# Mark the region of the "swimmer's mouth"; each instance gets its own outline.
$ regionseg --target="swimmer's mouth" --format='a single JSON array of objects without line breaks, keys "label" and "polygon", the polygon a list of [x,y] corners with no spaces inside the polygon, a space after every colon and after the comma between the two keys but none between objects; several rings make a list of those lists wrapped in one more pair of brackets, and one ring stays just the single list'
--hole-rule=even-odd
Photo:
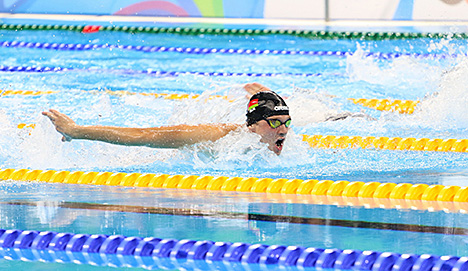
[{"label": "swimmer's mouth", "polygon": [[283,145],[285,139],[283,138],[281,139],[279,139],[275,142],[276,146],[280,148],[281,149]]}]

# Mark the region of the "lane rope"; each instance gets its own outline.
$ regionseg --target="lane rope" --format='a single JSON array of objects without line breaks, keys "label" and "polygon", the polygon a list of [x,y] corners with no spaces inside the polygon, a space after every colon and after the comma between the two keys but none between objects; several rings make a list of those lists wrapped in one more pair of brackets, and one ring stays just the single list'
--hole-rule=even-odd
[{"label": "lane rope", "polygon": [[[310,181],[294,180],[294,186],[298,187],[295,193],[284,193],[289,189],[295,189],[294,187],[290,188],[283,188],[287,186],[291,187],[291,184],[284,184],[281,193],[264,193],[266,202],[289,203],[343,206],[351,206],[377,209],[389,209],[420,210],[432,212],[441,211],[448,213],[468,213],[468,202],[458,201],[414,200],[405,198],[411,185],[405,184],[403,188],[399,188],[399,192],[394,192],[394,198],[364,197],[357,197],[335,196],[335,192],[329,192],[330,195],[319,195],[311,194],[314,185],[321,181],[314,180]],[[83,179],[91,177],[98,178],[109,178],[114,174],[122,177],[112,177],[117,178],[135,179],[136,182],[121,180],[119,186],[139,187],[141,181],[137,178],[145,179],[150,183],[152,178],[161,176],[169,178],[171,176],[163,174],[156,174],[148,175],[137,173],[128,173],[122,174],[110,172],[111,173],[102,173],[105,177],[99,177],[101,173],[94,172],[56,173],[60,171],[54,171],[43,174],[50,176],[44,180],[35,180],[39,182],[50,183],[72,183],[88,185],[93,185]],[[241,189],[239,184],[244,178],[229,181],[226,179],[219,192],[227,192],[229,187],[232,193]],[[187,189],[171,189],[168,193],[175,197],[186,197],[188,192]],[[10,173],[11,178],[20,179],[12,181],[28,181],[28,177],[24,174],[40,174],[45,171],[34,171],[34,173],[24,173],[21,178],[14,177],[22,173]],[[72,174],[67,181],[56,182],[55,177],[50,177],[57,173],[59,175],[68,175]],[[206,187],[214,187],[214,183],[211,185],[208,183],[204,189],[189,189],[194,193],[192,197],[201,197],[197,192],[209,190]],[[345,181],[339,181],[335,186],[341,187],[350,184]],[[208,177],[204,178],[210,182],[217,182],[219,186],[219,180],[213,181],[214,178]],[[424,185],[413,189],[414,190],[419,189],[419,192],[413,192],[410,194],[420,193]],[[311,184],[304,184],[305,188],[298,189],[302,182],[313,183]],[[243,194],[237,194],[235,199],[243,200]],[[442,188],[437,185],[431,193],[437,192]],[[189,176],[192,178],[202,178],[206,176]],[[359,189],[360,183],[352,189]],[[249,181],[254,182],[259,179],[255,178]],[[4,170],[0,170],[0,174],[5,174]],[[103,181],[98,181],[101,185],[105,185]],[[233,185],[228,183],[240,181]],[[303,194],[298,193],[297,190],[305,192]],[[77,177],[76,181],[70,180]],[[331,181],[326,181],[327,186]]]},{"label": "lane rope", "polygon": [[299,268],[306,268],[310,267],[343,270],[361,270],[392,271],[416,269],[420,271],[441,270],[468,271],[468,257],[407,254],[402,254],[389,252],[332,249],[296,246],[254,244],[239,242],[215,242],[210,240],[166,239],[151,237],[130,237],[119,235],[61,233],[50,231],[37,231],[10,229],[0,229],[0,246],[5,252],[1,254],[5,259],[14,260],[87,264],[100,266],[107,265],[115,267],[137,267],[149,269],[184,270],[234,270],[235,264],[255,264],[263,266],[287,268],[293,266]]},{"label": "lane rope", "polygon": [[445,202],[468,202],[468,187],[419,184],[367,182],[356,181],[352,182],[348,181],[284,179],[245,177],[178,175],[158,174],[148,173],[142,174],[138,173],[65,171],[47,170],[15,169],[8,168],[0,170],[0,180],[29,181],[52,183],[83,184],[159,188],[204,190],[267,193],[325,196],[353,198],[370,198],[383,199],[406,200],[438,201]]},{"label": "lane rope", "polygon": [[16,31],[27,30],[50,30],[73,31],[87,33],[94,33],[102,31],[134,33],[161,34],[196,35],[227,35],[246,36],[269,35],[285,35],[316,39],[349,39],[372,40],[399,40],[428,38],[431,39],[464,39],[468,38],[468,33],[420,33],[398,32],[374,32],[352,31],[336,31],[314,30],[282,29],[260,29],[238,28],[229,29],[227,28],[201,28],[179,27],[159,27],[127,26],[120,26],[80,25],[48,24],[1,24],[0,30],[12,30]]},{"label": "lane rope", "polygon": [[306,141],[312,148],[329,148],[336,149],[357,148],[368,149],[402,151],[424,151],[447,152],[468,152],[468,139],[445,139],[435,138],[431,139],[427,138],[419,138],[385,137],[363,136],[345,136],[323,135],[303,135],[303,141]]},{"label": "lane rope", "polygon": [[414,113],[416,107],[421,101],[406,100],[392,99],[374,99],[354,98],[350,98],[347,100],[351,100],[355,104],[374,109],[381,111],[397,112],[403,114],[410,114]]},{"label": "lane rope", "polygon": [[38,96],[51,94],[58,93],[58,91],[39,91],[21,90],[0,90],[0,96],[11,96],[15,95],[30,96]]},{"label": "lane rope", "polygon": [[[15,48],[45,49],[50,50],[75,51],[84,51],[100,49],[117,49],[150,53],[171,52],[189,54],[199,54],[203,55],[216,53],[221,54],[256,55],[293,55],[316,56],[329,56],[346,57],[354,55],[354,52],[344,51],[311,51],[295,50],[243,49],[221,48],[208,48],[186,47],[143,46],[137,45],[123,45],[101,44],[83,44],[61,43],[19,42],[21,41],[0,41],[0,47]],[[452,58],[459,56],[458,54],[445,54],[413,53],[394,53],[372,52],[366,52],[362,55],[366,57],[371,57],[379,59],[393,59],[407,56],[417,58],[441,59]]]},{"label": "lane rope", "polygon": [[[403,114],[412,114],[419,103],[419,101],[392,99],[375,99],[353,98],[347,98],[355,104],[381,111],[397,112]],[[105,93],[118,96],[133,95],[152,96],[156,98],[161,98],[173,100],[196,99],[201,97],[197,94],[178,94],[156,93],[143,93],[124,91],[119,91],[105,90]],[[22,95],[26,96],[30,95],[35,96],[59,93],[56,91],[38,91],[16,90],[5,90],[0,92],[0,96]],[[230,99],[226,96],[220,95],[210,95],[208,99],[222,98],[223,99]]]},{"label": "lane rope", "polygon": [[[143,74],[157,76],[163,76],[165,77],[170,76],[189,75],[210,76],[233,77],[237,76],[258,77],[292,76],[311,77],[318,77],[323,75],[320,73],[253,73],[219,72],[214,72],[170,71],[156,70],[150,69],[144,70],[116,69],[80,68],[52,67],[22,66],[10,66],[0,65],[0,72],[20,72],[39,73],[60,72],[75,71],[98,72],[103,72],[130,75],[139,74]],[[336,76],[340,76],[340,74],[332,74]]]}]

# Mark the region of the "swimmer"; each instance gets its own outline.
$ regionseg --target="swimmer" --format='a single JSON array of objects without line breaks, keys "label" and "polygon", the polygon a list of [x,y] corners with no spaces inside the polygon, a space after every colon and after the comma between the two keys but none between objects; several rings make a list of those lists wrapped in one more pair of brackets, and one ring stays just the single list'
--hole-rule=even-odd
[{"label": "swimmer", "polygon": [[278,155],[281,153],[291,122],[291,118],[289,114],[289,108],[280,96],[263,85],[256,83],[253,83],[244,85],[244,89],[248,92],[249,101],[246,114],[247,120],[245,124],[217,124],[181,125],[165,126],[145,128],[133,128],[109,126],[96,126],[78,125],[68,116],[56,110],[52,109],[41,113],[49,118],[59,133],[63,135],[62,141],[70,141],[73,139],[80,139],[100,141],[115,144],[131,146],[145,146],[157,148],[178,148],[194,144],[205,141],[215,141],[238,129],[245,127],[250,131],[257,134],[261,137],[260,141],[267,144],[269,149]]}]

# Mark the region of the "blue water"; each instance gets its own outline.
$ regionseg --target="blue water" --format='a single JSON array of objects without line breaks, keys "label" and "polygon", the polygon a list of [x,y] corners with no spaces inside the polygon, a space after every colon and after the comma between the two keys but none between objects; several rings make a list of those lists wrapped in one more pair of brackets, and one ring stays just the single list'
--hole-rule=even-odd
[{"label": "blue water", "polygon": [[[0,98],[0,168],[17,168],[229,176],[419,183],[465,186],[468,179],[468,159],[465,153],[363,150],[359,149],[333,150],[311,149],[301,139],[301,134],[420,137],[468,139],[466,93],[466,40],[432,40],[426,39],[389,41],[317,40],[288,36],[185,36],[162,34],[95,33],[88,34],[60,31],[0,31],[0,41],[95,44],[265,50],[341,51],[353,56],[245,55],[215,53],[203,55],[164,52],[148,53],[131,50],[106,48],[87,51],[63,51],[27,48],[0,47],[0,57],[4,66],[59,67],[74,70],[48,73],[0,72],[0,89],[47,91],[52,89],[58,93],[38,96],[4,96]],[[322,204],[310,199],[278,198],[246,193],[223,193],[73,185],[2,182],[0,192],[0,229],[50,230],[59,232],[117,234],[132,236],[310,246],[314,247],[384,251],[407,253],[463,256],[467,254],[466,234],[449,234],[454,229],[466,230],[466,214],[455,210],[416,208],[392,208]],[[176,150],[162,150],[143,147],[129,147],[84,141],[60,142],[60,136],[41,112],[50,108],[58,109],[84,125],[111,125],[131,127],[146,127],[184,123],[244,122],[246,98],[241,86],[249,82],[261,82],[287,98],[294,124],[281,157],[270,152],[250,134],[231,135],[215,143],[205,143]],[[284,217],[297,217],[385,224],[418,225],[425,229],[436,227],[448,229],[445,234],[433,232],[291,223],[287,220],[263,221],[248,218],[256,214]],[[346,98],[378,98],[422,100],[420,108],[412,115],[376,111],[353,104]],[[106,90],[145,93],[185,93],[209,95],[228,95],[233,101],[222,99],[173,101],[138,95],[111,96]],[[191,209],[204,213],[214,212],[217,216],[201,217],[118,211],[128,205],[138,207]],[[281,73],[275,77],[178,75],[157,76],[140,73],[149,69],[165,71],[195,72]],[[369,52],[459,55],[443,58],[422,58],[411,56],[388,59],[365,56]],[[343,112],[364,113],[368,118],[352,118],[335,122],[324,122],[325,117]],[[17,129],[17,123],[37,124],[35,129]],[[1,266],[20,266],[22,262],[2,261]],[[72,270],[84,270],[75,265],[66,265]],[[321,74],[317,76],[290,75],[297,74]],[[38,271],[46,264],[36,263]]]}]

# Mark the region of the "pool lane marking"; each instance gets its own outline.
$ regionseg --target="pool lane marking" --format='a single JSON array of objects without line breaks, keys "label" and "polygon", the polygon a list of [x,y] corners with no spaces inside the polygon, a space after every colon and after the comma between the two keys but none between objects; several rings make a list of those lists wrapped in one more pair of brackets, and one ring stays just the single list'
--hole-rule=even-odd
[{"label": "pool lane marking", "polygon": [[391,99],[375,99],[353,98],[347,98],[355,104],[374,109],[381,111],[393,112],[397,112],[403,114],[413,114],[416,108],[420,101],[409,100]]},{"label": "pool lane marking", "polygon": [[[140,33],[190,35],[199,35],[203,34],[248,36],[257,35],[288,35],[302,37],[326,39],[359,39],[374,40],[428,38],[467,38],[467,33],[408,32],[358,31],[348,31],[314,30],[318,25],[332,27],[341,26],[352,28],[358,26],[368,27],[369,25],[386,27],[391,26],[413,26],[463,26],[468,24],[467,22],[443,21],[426,21],[366,20],[362,21],[350,20],[327,21],[321,20],[287,19],[244,18],[240,19],[236,18],[165,17],[143,16],[113,16],[46,14],[22,14],[0,13],[0,17],[4,18],[29,19],[33,18],[38,19],[62,21],[92,21],[94,25],[66,24],[59,22],[52,24],[1,24],[0,29],[5,30],[51,30],[80,31],[89,26],[99,27],[99,31],[119,31],[131,34]],[[187,23],[216,25],[211,27],[166,27],[134,26],[131,22],[172,23],[178,25]],[[97,25],[99,22],[124,22],[128,25]],[[243,27],[223,28],[227,25],[240,25]],[[257,25],[257,27],[246,28],[246,25]]]},{"label": "pool lane marking", "polygon": [[39,91],[21,90],[0,90],[0,97],[3,96],[11,96],[15,95],[30,96],[36,96],[45,95],[57,93],[60,91]]},{"label": "pool lane marking", "polygon": [[[13,48],[43,49],[50,50],[73,51],[86,51],[100,49],[107,49],[111,50],[116,49],[142,52],[147,53],[159,53],[164,52],[190,54],[198,55],[215,54],[240,55],[278,55],[311,56],[326,57],[324,56],[344,57],[353,56],[355,53],[347,51],[326,51],[320,50],[316,51],[300,50],[285,50],[267,49],[263,50],[257,49],[244,49],[222,48],[209,48],[187,47],[146,46],[136,45],[89,44],[47,43],[31,42],[9,41],[0,41],[0,47]],[[394,53],[372,52],[365,52],[362,56],[385,60],[403,57],[438,59],[455,58],[461,54],[440,54],[418,53]]]},{"label": "pool lane marking", "polygon": [[[201,72],[193,71],[195,72],[187,71],[166,71],[149,69],[145,70],[117,69],[108,69],[86,68],[75,68],[53,67],[22,66],[10,66],[0,65],[0,72],[16,72],[41,73],[74,71],[89,72],[103,72],[127,75],[145,75],[167,77],[175,77],[183,75],[209,76],[224,77],[268,77],[287,76],[310,77],[319,77],[324,75],[321,73],[252,73],[230,72]],[[329,74],[335,76],[344,76],[341,74]]]},{"label": "pool lane marking", "polygon": [[[375,99],[353,98],[347,98],[355,104],[381,111],[396,112],[403,114],[413,114],[420,101],[393,99]],[[157,93],[142,93],[126,91],[119,91],[105,90],[103,91],[85,91],[83,92],[100,93],[106,93],[110,95],[118,96],[133,95],[152,96],[156,98],[162,98],[172,100],[197,99],[203,95],[195,94],[179,94]],[[4,96],[21,95],[26,96],[30,95],[35,96],[53,94],[60,92],[58,91],[38,91],[16,90],[4,90],[0,93],[0,97]],[[208,95],[208,99],[222,98],[223,99],[231,99],[227,96],[221,95]]]},{"label": "pool lane marking", "polygon": [[[468,186],[442,185],[431,185],[420,183],[415,184],[403,183],[385,183],[375,182],[318,180],[312,179],[307,180],[279,178],[279,179],[247,177],[208,176],[186,175],[174,175],[147,173],[97,172],[42,170],[20,169],[7,168],[0,170],[0,180],[27,181],[51,183],[98,185],[157,188],[182,189],[186,191],[194,190],[221,191],[231,191],[255,193],[262,193],[272,197],[280,196],[301,197],[305,196],[324,197],[324,199],[313,198],[314,201],[324,202],[335,201],[339,204],[355,204],[355,201],[362,202],[365,206],[369,205],[374,201],[384,207],[392,205],[399,209],[409,204],[405,201],[423,202],[423,207],[430,210],[442,210],[467,212],[468,196]],[[409,207],[419,209],[420,204]]]},{"label": "pool lane marking", "polygon": [[[206,211],[194,209],[182,208],[157,207],[126,205],[89,203],[79,202],[69,202],[63,201],[54,206],[69,209],[90,210],[129,213],[165,215],[174,215],[179,216],[212,218],[231,219],[236,219],[250,221],[255,221],[298,224],[306,225],[327,226],[366,229],[389,230],[407,232],[430,233],[450,235],[460,235],[464,236],[468,235],[468,228],[435,226],[430,226],[411,224],[380,222],[373,222],[353,220],[315,218],[292,216],[236,212],[214,211]],[[37,203],[25,201],[11,201],[9,202],[0,202],[3,205],[8,205],[38,207]]]},{"label": "pool lane marking", "polygon": [[303,141],[308,143],[310,147],[326,149],[366,149],[398,151],[423,151],[446,152],[457,152],[464,153],[468,152],[468,139],[464,139],[418,138],[406,137],[408,138],[396,137],[360,136],[310,135],[303,135]]}]

